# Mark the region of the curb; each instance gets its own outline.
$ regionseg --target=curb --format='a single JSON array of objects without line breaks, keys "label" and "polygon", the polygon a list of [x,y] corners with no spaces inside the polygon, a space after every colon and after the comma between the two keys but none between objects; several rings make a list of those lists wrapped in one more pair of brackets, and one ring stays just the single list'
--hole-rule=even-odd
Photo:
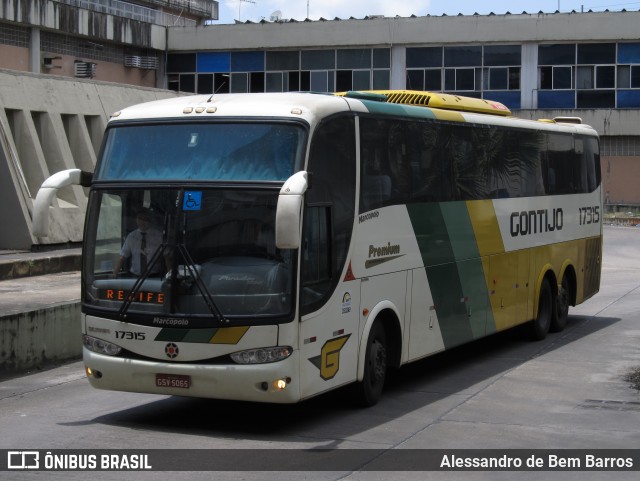
[{"label": "curb", "polygon": [[[44,257],[34,257],[16,260],[16,259],[5,261],[0,260],[0,281],[26,277],[43,275],[64,272],[79,271],[81,268],[81,254],[65,254],[67,255]],[[25,257],[30,257],[26,254]]]}]

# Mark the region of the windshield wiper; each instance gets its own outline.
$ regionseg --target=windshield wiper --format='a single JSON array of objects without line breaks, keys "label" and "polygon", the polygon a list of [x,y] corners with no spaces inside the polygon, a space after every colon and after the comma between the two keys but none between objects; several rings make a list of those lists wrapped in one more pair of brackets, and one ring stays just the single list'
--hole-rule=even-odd
[{"label": "windshield wiper", "polygon": [[[189,273],[194,280],[197,288],[213,316],[217,318],[219,322],[229,323],[228,321],[217,306],[211,294],[202,279],[194,261],[193,260],[184,244],[180,244],[176,246],[185,263],[185,276]],[[174,262],[174,268],[172,271],[172,280],[177,281],[177,269]]]},{"label": "windshield wiper", "polygon": [[[185,265],[184,277],[187,277],[187,271],[193,279],[199,292],[212,315],[221,323],[229,323],[216,304],[211,294],[202,279],[194,261],[188,251],[184,242],[186,234],[186,215],[182,212],[182,228],[181,243],[176,242],[180,229],[180,222],[176,222],[176,227],[172,232],[174,235],[175,248],[179,253],[183,260]],[[171,273],[171,306],[174,306],[174,300],[178,294],[178,260],[175,255]],[[176,201],[177,208],[183,204],[184,196],[184,190],[181,190]],[[179,215],[179,211],[177,211],[176,220]]]},{"label": "windshield wiper", "polygon": [[127,313],[131,305],[134,301],[140,291],[144,282],[149,276],[158,259],[162,251],[163,253],[168,244],[162,243],[153,253],[149,262],[148,263],[146,268],[136,280],[130,292],[120,308],[118,314],[119,317],[124,321],[126,318]]}]

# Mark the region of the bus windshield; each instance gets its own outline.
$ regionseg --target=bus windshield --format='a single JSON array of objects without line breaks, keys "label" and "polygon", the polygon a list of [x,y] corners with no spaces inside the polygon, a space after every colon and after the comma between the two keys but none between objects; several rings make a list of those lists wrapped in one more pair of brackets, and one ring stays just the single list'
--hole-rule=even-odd
[{"label": "bus windshield", "polygon": [[301,161],[305,132],[301,125],[292,123],[226,122],[174,122],[153,124],[127,124],[108,129],[102,160],[93,180],[119,180],[234,181],[284,181],[302,166],[296,164]]},{"label": "bus windshield", "polygon": [[161,316],[187,319],[200,317],[202,326],[235,319],[263,319],[288,317],[293,310],[292,263],[291,251],[281,251],[275,247],[274,227],[278,190],[219,189],[129,188],[121,189],[96,190],[92,193],[88,214],[89,218],[84,263],[84,307],[97,309],[118,318],[135,316],[143,324]]}]

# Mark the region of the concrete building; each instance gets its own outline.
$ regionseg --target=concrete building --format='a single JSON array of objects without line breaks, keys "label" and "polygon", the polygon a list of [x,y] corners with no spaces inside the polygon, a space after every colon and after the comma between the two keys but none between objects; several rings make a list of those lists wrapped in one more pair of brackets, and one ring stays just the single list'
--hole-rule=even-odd
[{"label": "concrete building", "polygon": [[4,0],[0,5],[0,68],[75,78],[86,78],[149,87],[163,87],[165,82],[163,69],[166,46],[166,32],[168,26],[193,26],[218,17],[218,2],[211,0],[137,0],[130,2],[115,0]]},{"label": "concrete building", "polygon": [[[0,222],[20,227],[0,234],[0,248],[28,248],[34,245],[80,241],[86,191],[80,188],[65,193],[54,210],[52,226],[56,232],[47,239],[34,238],[30,231],[30,207],[40,182],[50,174],[67,167],[92,168],[107,116],[115,109],[150,98],[191,92],[204,93],[284,91],[335,91],[391,88],[440,91],[501,101],[521,117],[538,118],[577,116],[600,132],[605,203],[613,210],[640,206],[640,190],[636,187],[640,166],[640,11],[539,13],[409,17],[372,17],[343,20],[249,22],[231,25],[207,25],[206,19],[217,18],[217,2],[209,0],[145,0],[135,7],[116,0],[8,0],[0,3],[0,68],[17,70],[0,74],[0,148],[0,185],[5,207]],[[76,78],[88,78],[122,84],[118,86]],[[79,92],[94,102],[75,101]],[[170,90],[148,90],[153,86]]]},{"label": "concrete building", "polygon": [[640,105],[640,11],[608,12],[550,13],[394,18],[373,17],[357,20],[284,21],[221,25],[214,28],[190,27],[171,28],[168,32],[167,78],[169,88],[183,92],[248,92],[300,90],[331,91],[374,89],[407,89],[440,91],[501,101],[519,116],[534,118],[552,118],[558,116],[577,116],[596,128],[602,138],[602,160],[605,202],[623,210],[640,204]]}]

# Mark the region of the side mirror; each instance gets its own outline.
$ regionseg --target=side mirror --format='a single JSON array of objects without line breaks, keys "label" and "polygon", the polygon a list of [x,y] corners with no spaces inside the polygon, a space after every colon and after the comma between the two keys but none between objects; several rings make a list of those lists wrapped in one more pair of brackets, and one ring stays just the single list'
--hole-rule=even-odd
[{"label": "side mirror", "polygon": [[32,230],[33,234],[38,237],[47,237],[49,228],[49,207],[58,190],[66,186],[73,185],[81,185],[85,187],[90,187],[93,174],[76,169],[69,169],[57,173],[45,180],[38,192],[34,202]]},{"label": "side mirror", "polygon": [[306,171],[300,171],[289,178],[284,184],[280,191],[276,212],[275,239],[276,247],[280,249],[296,249],[300,247],[300,243],[302,224],[302,209],[304,194],[308,187],[308,177]]}]

